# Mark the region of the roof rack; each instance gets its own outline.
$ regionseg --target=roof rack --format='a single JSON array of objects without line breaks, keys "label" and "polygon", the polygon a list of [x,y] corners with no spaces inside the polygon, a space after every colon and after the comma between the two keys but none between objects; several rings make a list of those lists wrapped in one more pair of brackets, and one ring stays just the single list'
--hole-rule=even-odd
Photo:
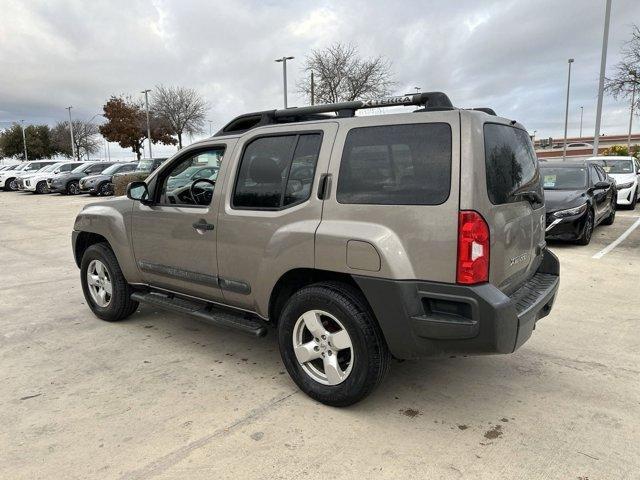
[{"label": "roof rack", "polygon": [[[356,110],[397,106],[409,106],[413,105],[423,107],[416,111],[438,110],[450,110],[455,109],[447,95],[441,92],[425,92],[421,93],[377,99],[364,100],[281,109],[250,113],[238,116],[222,128],[213,136],[218,136],[236,133],[241,133],[259,126],[281,123],[287,123],[334,118],[339,117],[353,117]],[[333,112],[336,116],[326,115]]]}]

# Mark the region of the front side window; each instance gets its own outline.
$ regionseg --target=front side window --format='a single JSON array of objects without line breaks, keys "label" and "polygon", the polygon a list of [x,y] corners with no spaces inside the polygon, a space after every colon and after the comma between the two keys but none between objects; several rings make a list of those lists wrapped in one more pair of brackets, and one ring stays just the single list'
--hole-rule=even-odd
[{"label": "front side window", "polygon": [[445,202],[449,195],[451,179],[452,145],[450,125],[443,123],[434,123],[354,128],[348,133],[343,151],[339,174],[336,198],[339,203],[348,204],[414,205],[437,205]]},{"label": "front side window", "polygon": [[206,206],[211,203],[218,171],[224,155],[224,147],[214,147],[206,150],[201,150],[186,156],[173,165],[168,172],[163,172],[160,182],[160,203],[174,205],[185,205]]},{"label": "front side window", "polygon": [[496,205],[515,202],[523,200],[517,193],[528,191],[536,191],[540,193],[540,180],[537,159],[528,133],[518,128],[506,125],[487,123],[484,128],[486,179],[488,195],[491,202]]},{"label": "front side window", "polygon": [[303,202],[309,199],[322,139],[321,133],[295,134],[257,138],[248,144],[244,151],[239,168],[232,203],[234,208],[277,210]]}]

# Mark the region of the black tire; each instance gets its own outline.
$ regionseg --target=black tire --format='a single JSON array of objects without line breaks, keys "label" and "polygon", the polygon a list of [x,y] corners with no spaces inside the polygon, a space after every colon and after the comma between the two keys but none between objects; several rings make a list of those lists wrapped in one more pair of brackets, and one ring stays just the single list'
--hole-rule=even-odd
[{"label": "black tire", "polygon": [[[139,303],[131,299],[133,290],[129,284],[125,280],[114,253],[108,245],[104,243],[98,243],[92,245],[84,252],[81,263],[81,282],[85,299],[93,312],[100,319],[112,322],[122,320],[128,317],[137,310]],[[112,286],[112,293],[110,301],[106,307],[101,307],[95,303],[89,291],[89,286],[87,280],[87,271],[92,260],[99,260],[106,267]]]},{"label": "black tire", "polygon": [[46,181],[41,181],[36,184],[35,193],[40,194],[48,193],[47,192],[47,188]]},{"label": "black tire", "polygon": [[634,211],[637,203],[637,189],[633,191],[631,202],[629,206],[629,209]]},{"label": "black tire", "polygon": [[587,215],[581,236],[577,239],[576,243],[580,245],[587,245],[590,243],[595,226],[594,221],[594,214],[592,210],[588,210]]},{"label": "black tire", "polygon": [[[289,374],[300,389],[312,398],[330,406],[343,407],[356,403],[371,393],[384,377],[388,369],[391,356],[381,331],[366,301],[358,290],[348,285],[336,282],[323,282],[306,287],[293,294],[284,307],[278,323],[278,339],[282,360]],[[342,323],[351,340],[354,361],[350,372],[342,382],[335,385],[325,385],[314,379],[304,371],[294,352],[293,338],[295,325],[302,314],[311,310],[322,310],[332,315]]]},{"label": "black tire", "polygon": [[612,202],[610,215],[602,222],[602,224],[607,226],[613,224],[615,220],[616,210],[616,202],[615,198]]},{"label": "black tire", "polygon": [[69,195],[77,195],[80,193],[79,182],[75,180],[70,182],[69,182],[66,187],[66,193]]},{"label": "black tire", "polygon": [[101,184],[100,184],[97,189],[97,194],[100,196],[108,196],[112,195],[112,190],[109,182],[105,182]]},{"label": "black tire", "polygon": [[17,189],[17,185],[15,181],[15,178],[10,178],[5,181],[5,185],[4,187],[5,191],[16,191]]}]

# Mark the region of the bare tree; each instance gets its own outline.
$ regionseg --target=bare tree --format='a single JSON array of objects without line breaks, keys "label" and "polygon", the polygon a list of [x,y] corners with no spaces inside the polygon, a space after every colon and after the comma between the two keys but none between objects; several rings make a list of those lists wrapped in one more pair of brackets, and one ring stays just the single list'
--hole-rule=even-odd
[{"label": "bare tree", "polygon": [[360,57],[358,50],[355,46],[336,43],[322,50],[313,50],[306,59],[303,69],[306,78],[298,82],[297,87],[299,92],[311,99],[311,84],[309,80],[312,71],[314,75],[314,103],[331,103],[361,99],[369,99],[388,95],[395,82],[392,81],[391,64],[387,59],[381,56],[366,59]]},{"label": "bare tree", "polygon": [[191,135],[204,132],[204,128],[206,115],[208,108],[206,101],[200,96],[196,90],[182,87],[167,87],[160,85],[156,87],[152,97],[152,109],[154,114],[165,121],[171,134],[177,136],[179,149],[183,147],[182,138],[185,133]]},{"label": "bare tree", "polygon": [[[93,123],[85,122],[81,120],[73,120],[74,141],[76,154],[76,158],[79,162],[84,157],[89,158],[89,154],[95,153],[100,150],[101,141],[98,136],[99,130],[97,125]],[[61,121],[56,124],[52,130],[52,143],[54,147],[60,154],[71,157],[72,153],[70,138],[69,121]]]},{"label": "bare tree", "polygon": [[640,115],[640,27],[633,25],[632,36],[630,40],[626,42],[621,50],[622,60],[615,67],[615,74],[612,78],[606,77],[605,90],[611,94],[616,99],[620,98],[625,99],[631,98],[635,86],[636,95],[634,109],[636,115]]}]

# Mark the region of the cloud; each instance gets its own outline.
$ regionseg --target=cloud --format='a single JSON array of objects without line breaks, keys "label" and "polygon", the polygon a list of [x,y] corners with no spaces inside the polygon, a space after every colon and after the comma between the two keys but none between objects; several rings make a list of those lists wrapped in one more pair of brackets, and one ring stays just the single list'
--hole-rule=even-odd
[{"label": "cloud", "polygon": [[[77,118],[91,118],[112,94],[136,94],[159,83],[196,88],[208,101],[214,130],[239,113],[282,106],[281,66],[273,60],[286,54],[297,57],[289,65],[289,105],[304,104],[304,100],[294,91],[307,53],[336,41],[355,44],[365,56],[383,55],[390,58],[400,94],[419,86],[424,90],[445,90],[456,104],[463,107],[492,106],[502,115],[519,120],[540,136],[560,136],[563,129],[567,58],[574,57],[569,134],[577,134],[580,104],[584,106],[584,132],[593,132],[604,6],[601,0],[575,2],[539,1],[409,1],[393,4],[380,0],[288,2],[278,0],[200,1],[138,0],[91,2],[76,0],[52,0],[45,2],[4,1],[0,26],[0,121],[23,120],[32,123],[54,123],[65,118],[65,107],[72,104]],[[620,46],[628,38],[632,22],[640,23],[638,0],[617,0],[613,5],[608,64],[610,68],[617,62]],[[627,103],[605,98],[602,132],[623,133],[628,121]]]}]

